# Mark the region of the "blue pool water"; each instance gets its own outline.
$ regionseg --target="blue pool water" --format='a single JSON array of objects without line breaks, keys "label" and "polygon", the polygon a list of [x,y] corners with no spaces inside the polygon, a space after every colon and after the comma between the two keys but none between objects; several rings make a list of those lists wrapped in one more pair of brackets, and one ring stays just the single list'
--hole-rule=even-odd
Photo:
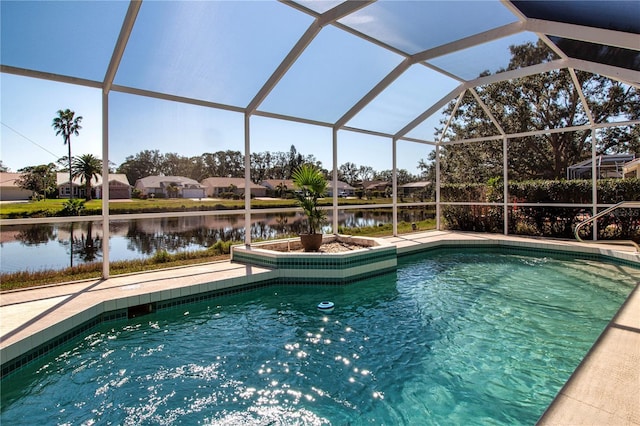
[{"label": "blue pool water", "polygon": [[[587,261],[572,261],[473,251],[461,253],[445,252],[422,254],[402,259],[397,272],[345,286],[275,286],[145,316],[134,320],[107,324],[43,361],[28,367],[2,380],[1,424],[122,424],[320,425],[399,424],[530,425],[535,423],[639,279],[638,270]],[[318,302],[332,300],[336,308],[330,315],[317,311]]]}]

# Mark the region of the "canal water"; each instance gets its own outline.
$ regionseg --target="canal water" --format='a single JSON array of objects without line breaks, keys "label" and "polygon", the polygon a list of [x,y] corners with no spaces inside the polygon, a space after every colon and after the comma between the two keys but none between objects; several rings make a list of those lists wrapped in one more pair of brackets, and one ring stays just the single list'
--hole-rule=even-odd
[{"label": "canal water", "polygon": [[[109,256],[111,261],[142,259],[150,257],[160,249],[172,253],[205,249],[220,241],[243,241],[245,236],[244,214],[230,215],[127,220],[114,220],[110,221]],[[36,271],[48,269],[56,270],[83,264],[102,261],[103,232],[101,222],[80,222],[76,223],[58,223],[31,225],[3,226],[0,232],[0,272]],[[298,234],[304,230],[304,219],[300,213],[282,213],[272,214],[252,213],[251,240],[263,240]],[[383,225],[392,222],[391,209],[374,209],[376,210],[341,211],[338,222],[341,227],[351,228]],[[434,216],[432,211],[426,209],[399,212],[399,221],[418,221]],[[332,219],[330,214],[324,232],[333,232],[331,228]]]}]

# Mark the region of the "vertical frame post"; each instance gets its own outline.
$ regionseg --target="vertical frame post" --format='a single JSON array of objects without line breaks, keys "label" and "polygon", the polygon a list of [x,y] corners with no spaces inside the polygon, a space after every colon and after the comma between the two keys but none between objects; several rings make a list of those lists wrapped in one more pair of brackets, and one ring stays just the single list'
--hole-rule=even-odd
[{"label": "vertical frame post", "polygon": [[[597,132],[594,126],[591,130],[592,147],[592,151],[591,155],[592,159],[592,217],[598,213],[597,203],[598,205],[597,183],[598,175],[597,177],[596,154],[596,144]],[[598,233],[597,220],[593,220],[593,235],[592,239],[596,242]]]},{"label": "vertical frame post", "polygon": [[109,122],[108,118],[109,104],[109,94],[103,91],[102,94],[102,190],[102,232],[103,236],[102,243],[102,279],[108,279],[110,275],[109,246],[110,237],[109,224],[109,200],[110,196],[109,191]]},{"label": "vertical frame post", "polygon": [[337,186],[338,182],[338,144],[337,135],[338,129],[334,127],[332,130],[332,184],[333,188],[332,197],[332,212],[333,216],[332,224],[333,234],[338,235],[339,220],[338,205],[338,190]]},{"label": "vertical frame post", "polygon": [[436,229],[441,231],[441,219],[440,188],[441,184],[440,169],[440,144],[438,143],[435,148],[436,168],[435,174],[436,182]]},{"label": "vertical frame post", "polygon": [[393,232],[393,236],[398,236],[398,222],[397,218],[398,214],[397,197],[397,138],[394,137],[392,140],[392,207],[392,214]]},{"label": "vertical frame post", "polygon": [[505,137],[503,137],[503,229],[504,235],[508,235],[509,214],[508,203],[508,198],[509,194],[508,189],[508,139]]},{"label": "vertical frame post", "polygon": [[248,247],[251,243],[251,183],[250,174],[251,170],[250,155],[250,113],[244,113],[244,150],[245,156],[244,160],[245,174],[245,233],[244,242]]}]

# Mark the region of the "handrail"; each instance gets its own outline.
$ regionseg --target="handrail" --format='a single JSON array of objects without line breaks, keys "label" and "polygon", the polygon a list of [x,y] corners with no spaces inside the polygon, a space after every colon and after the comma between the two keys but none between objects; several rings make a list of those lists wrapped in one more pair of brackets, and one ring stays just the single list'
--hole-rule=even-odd
[{"label": "handrail", "polygon": [[[603,216],[620,207],[631,207],[640,208],[640,201],[623,201],[614,205],[579,223],[576,227],[574,231],[575,238],[580,242],[584,242],[579,235],[579,231],[582,227],[590,222],[594,221]],[[630,243],[634,245],[637,251],[640,252],[640,246],[635,241],[629,240]]]}]

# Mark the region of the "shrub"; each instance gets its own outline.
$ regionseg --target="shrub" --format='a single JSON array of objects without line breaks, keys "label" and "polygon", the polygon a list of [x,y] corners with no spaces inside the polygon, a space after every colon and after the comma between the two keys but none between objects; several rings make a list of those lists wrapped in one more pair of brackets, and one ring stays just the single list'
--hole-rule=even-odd
[{"label": "shrub", "polygon": [[441,201],[459,202],[486,201],[486,185],[482,184],[470,183],[468,184],[446,184],[441,186],[440,197],[441,195]]},{"label": "shrub", "polygon": [[64,202],[63,207],[60,212],[60,216],[79,216],[85,209],[85,201],[81,199],[71,199]]},{"label": "shrub", "polygon": [[152,258],[152,262],[155,263],[166,263],[170,261],[171,260],[171,256],[166,250],[162,249],[155,252]]},{"label": "shrub", "polygon": [[624,201],[629,201],[640,200],[640,178],[634,178],[632,179],[608,179],[598,181],[598,203],[612,204]]},{"label": "shrub", "polygon": [[230,249],[233,243],[232,241],[226,241],[218,240],[215,244],[208,248],[211,252],[212,251],[217,254],[228,254],[230,253]]},{"label": "shrub", "polygon": [[[576,225],[591,215],[591,208],[546,206],[526,207],[516,205],[510,212],[508,224],[509,232],[515,234],[565,238],[573,238],[573,233]],[[592,180],[551,181],[545,180],[509,182],[508,192],[511,199],[521,203],[561,203],[590,204],[592,200]],[[501,232],[503,227],[502,207],[484,206],[444,206],[442,212],[447,229],[488,232]],[[441,201],[473,202],[502,202],[502,178],[491,179],[487,184],[446,184],[441,187]],[[640,211],[636,209],[619,209],[598,220],[598,239],[640,239]],[[640,179],[605,179],[597,181],[598,203],[605,204],[614,204],[625,200],[629,201],[640,200]],[[584,227],[580,235],[584,238],[592,238],[593,227],[589,225]]]}]

